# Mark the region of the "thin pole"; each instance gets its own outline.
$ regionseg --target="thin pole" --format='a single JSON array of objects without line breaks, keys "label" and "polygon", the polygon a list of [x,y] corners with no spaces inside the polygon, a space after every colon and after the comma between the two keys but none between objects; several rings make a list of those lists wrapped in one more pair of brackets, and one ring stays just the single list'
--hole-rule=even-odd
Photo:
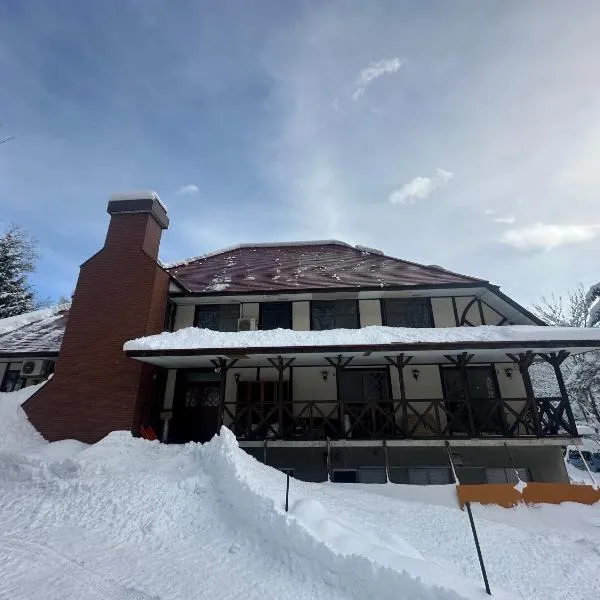
[{"label": "thin pole", "polygon": [[331,479],[331,471],[330,450],[330,440],[328,436],[327,441],[327,472],[328,480],[330,483]]},{"label": "thin pole", "polygon": [[389,468],[387,445],[385,439],[382,443],[383,447],[385,464],[386,478],[386,483],[390,483]]},{"label": "thin pole", "polygon": [[582,460],[591,479],[593,483],[593,487],[596,489],[597,488],[597,484],[593,475],[592,474],[591,470],[589,468],[588,464],[583,455],[579,446],[576,446],[577,449]]},{"label": "thin pole", "polygon": [[287,473],[286,490],[285,507],[285,511],[288,512],[289,508],[289,495],[290,479],[290,475],[288,471]]},{"label": "thin pole", "polygon": [[[469,500],[465,503],[474,540],[485,587],[487,594],[491,596],[491,592],[483,558],[474,521]],[[456,472],[454,462],[451,454],[449,441],[446,441],[446,447],[453,475],[456,485],[460,485]]]},{"label": "thin pole", "polygon": [[504,446],[507,452],[508,456],[516,475],[518,484],[521,480],[520,475],[518,471],[518,469],[514,460],[507,443],[505,442],[504,441]]},{"label": "thin pole", "polygon": [[485,585],[486,593],[491,596],[491,593],[486,571],[481,550],[476,529],[471,509],[470,502],[465,503],[474,539],[479,561]]}]

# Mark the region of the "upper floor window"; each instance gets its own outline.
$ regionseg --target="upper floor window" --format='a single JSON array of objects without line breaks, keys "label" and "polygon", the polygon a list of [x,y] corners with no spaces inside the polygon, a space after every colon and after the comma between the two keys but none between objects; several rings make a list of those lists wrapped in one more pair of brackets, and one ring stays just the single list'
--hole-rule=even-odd
[{"label": "upper floor window", "polygon": [[21,389],[25,383],[25,379],[20,374],[21,364],[12,363],[8,367],[1,382],[0,388],[0,392],[12,392]]},{"label": "upper floor window", "polygon": [[393,299],[382,299],[382,319],[384,325],[392,327],[411,327],[415,328],[434,327],[433,316],[431,302],[429,298],[413,298],[403,299],[393,298]]},{"label": "upper floor window", "polygon": [[350,329],[359,328],[358,304],[357,300],[345,300],[320,300],[311,302],[311,330],[324,330],[344,328]]},{"label": "upper floor window", "polygon": [[240,304],[207,304],[197,306],[195,316],[195,327],[210,329],[217,331],[228,331],[230,332],[238,330],[238,319],[240,315]]},{"label": "upper floor window", "polygon": [[278,328],[287,329],[292,329],[292,306],[291,302],[266,302],[260,304],[260,329],[269,330]]}]

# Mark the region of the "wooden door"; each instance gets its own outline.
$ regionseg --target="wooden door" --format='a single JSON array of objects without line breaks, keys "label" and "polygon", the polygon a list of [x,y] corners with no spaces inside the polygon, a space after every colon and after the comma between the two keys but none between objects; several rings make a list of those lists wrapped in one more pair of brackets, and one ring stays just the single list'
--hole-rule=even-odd
[{"label": "wooden door", "polygon": [[218,432],[220,403],[220,382],[206,381],[187,382],[178,399],[178,403],[174,412],[170,440],[176,443],[183,443],[191,441],[204,443],[209,440]]}]

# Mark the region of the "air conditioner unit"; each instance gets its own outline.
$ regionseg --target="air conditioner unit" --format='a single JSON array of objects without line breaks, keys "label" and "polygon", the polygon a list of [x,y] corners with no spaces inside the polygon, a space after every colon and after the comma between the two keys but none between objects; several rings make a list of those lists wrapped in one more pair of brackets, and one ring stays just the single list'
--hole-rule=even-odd
[{"label": "air conditioner unit", "polygon": [[47,362],[43,360],[27,360],[22,363],[20,374],[23,377],[36,377],[45,376],[47,369]]},{"label": "air conditioner unit", "polygon": [[257,329],[256,323],[256,319],[252,318],[238,318],[238,331],[253,331]]}]

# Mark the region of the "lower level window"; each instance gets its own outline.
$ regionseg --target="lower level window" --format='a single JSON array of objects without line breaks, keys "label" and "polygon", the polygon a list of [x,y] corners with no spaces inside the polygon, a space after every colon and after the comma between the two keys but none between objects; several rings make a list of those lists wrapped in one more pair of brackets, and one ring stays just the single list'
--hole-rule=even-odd
[{"label": "lower level window", "polygon": [[9,392],[16,391],[22,388],[25,384],[25,380],[20,374],[20,366],[17,368],[9,368],[5,373],[4,377],[0,386],[0,392]]},{"label": "lower level window", "polygon": [[357,470],[353,469],[334,469],[332,476],[332,481],[339,483],[357,483],[358,477]]}]

